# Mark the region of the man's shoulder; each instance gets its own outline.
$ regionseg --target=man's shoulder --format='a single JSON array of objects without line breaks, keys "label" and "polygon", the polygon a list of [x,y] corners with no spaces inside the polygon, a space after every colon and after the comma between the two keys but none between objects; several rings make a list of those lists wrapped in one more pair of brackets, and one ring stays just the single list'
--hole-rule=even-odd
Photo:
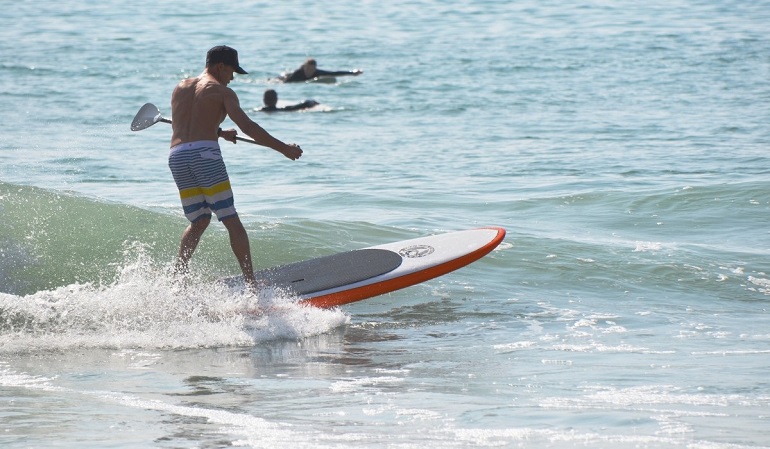
[{"label": "man's shoulder", "polygon": [[189,89],[197,85],[199,81],[199,78],[195,77],[193,78],[187,78],[183,79],[177,84],[176,89]]},{"label": "man's shoulder", "polygon": [[223,93],[228,88],[215,80],[207,77],[193,77],[181,80],[177,85],[176,90],[187,91],[194,91],[195,95],[206,94],[206,95],[210,94]]},{"label": "man's shoulder", "polygon": [[206,82],[201,82],[196,88],[196,97],[215,97],[220,99],[224,99],[230,97],[237,97],[236,93],[230,88],[213,80]]},{"label": "man's shoulder", "polygon": [[214,78],[208,77],[201,77],[197,83],[202,89],[226,89],[226,86],[222,84]]}]

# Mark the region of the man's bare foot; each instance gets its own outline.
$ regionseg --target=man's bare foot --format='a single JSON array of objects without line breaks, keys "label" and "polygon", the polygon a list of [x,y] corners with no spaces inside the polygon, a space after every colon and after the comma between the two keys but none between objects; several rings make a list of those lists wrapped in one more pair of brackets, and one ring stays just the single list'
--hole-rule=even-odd
[{"label": "man's bare foot", "polygon": [[246,287],[249,292],[255,295],[257,295],[260,291],[265,289],[269,287],[270,285],[266,280],[262,279],[258,280],[254,279],[255,280],[246,280]]}]

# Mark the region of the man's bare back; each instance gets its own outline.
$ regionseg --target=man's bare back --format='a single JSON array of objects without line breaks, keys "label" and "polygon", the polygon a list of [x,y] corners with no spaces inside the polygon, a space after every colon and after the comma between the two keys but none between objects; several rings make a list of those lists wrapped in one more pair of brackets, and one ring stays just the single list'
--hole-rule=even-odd
[{"label": "man's bare back", "polygon": [[217,130],[226,117],[226,111],[224,105],[224,92],[226,88],[206,72],[198,77],[186,79],[179,83],[172,94],[172,104],[173,130],[171,146],[183,143],[204,140],[218,140]]}]

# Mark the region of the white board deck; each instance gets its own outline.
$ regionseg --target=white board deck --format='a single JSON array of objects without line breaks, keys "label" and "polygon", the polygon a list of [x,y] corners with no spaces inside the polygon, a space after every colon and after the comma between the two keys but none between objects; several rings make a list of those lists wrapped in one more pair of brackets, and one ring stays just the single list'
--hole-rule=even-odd
[{"label": "white board deck", "polygon": [[[490,227],[445,233],[379,245],[262,270],[255,272],[257,278],[297,295],[304,304],[320,307],[333,307],[377,296],[414,285],[448,273],[480,259],[500,244],[505,236],[505,229],[496,227]],[[229,278],[228,284],[238,278]]]}]

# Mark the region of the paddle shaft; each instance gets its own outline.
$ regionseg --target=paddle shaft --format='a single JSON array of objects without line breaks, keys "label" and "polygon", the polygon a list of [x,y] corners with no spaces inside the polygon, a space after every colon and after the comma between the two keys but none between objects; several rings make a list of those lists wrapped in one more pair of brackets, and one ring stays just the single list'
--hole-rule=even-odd
[{"label": "paddle shaft", "polygon": [[[153,125],[158,122],[162,122],[170,124],[173,122],[170,119],[164,118],[157,107],[151,103],[146,103],[137,113],[132,122],[131,127],[131,131],[137,131],[145,129]],[[251,139],[241,137],[236,135],[234,140],[239,140],[247,143],[258,144],[257,142]]]},{"label": "paddle shaft", "polygon": [[[235,136],[235,139],[241,141],[250,143],[255,144],[257,144],[257,142],[251,139],[246,138],[238,136]],[[162,117],[160,117],[158,121],[165,123],[171,124],[173,122],[172,121],[166,118]]]}]

